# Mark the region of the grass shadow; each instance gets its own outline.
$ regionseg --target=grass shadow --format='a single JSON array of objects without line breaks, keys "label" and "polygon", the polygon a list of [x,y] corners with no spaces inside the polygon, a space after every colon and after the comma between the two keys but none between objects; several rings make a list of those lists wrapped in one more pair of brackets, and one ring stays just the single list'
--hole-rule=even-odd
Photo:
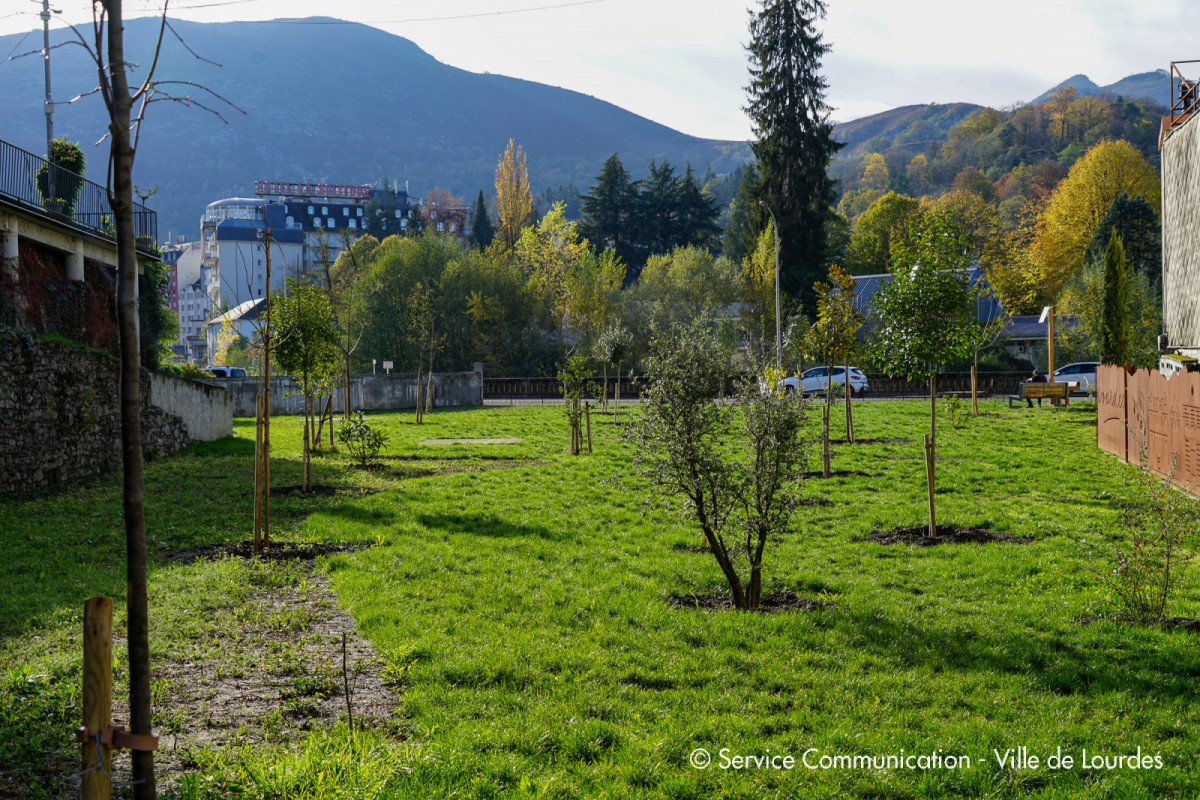
[{"label": "grass shadow", "polygon": [[426,527],[454,533],[464,533],[493,538],[522,538],[535,537],[552,541],[562,541],[567,538],[564,533],[536,525],[514,524],[493,514],[458,514],[441,513],[437,514],[421,514],[417,516],[417,521]]}]

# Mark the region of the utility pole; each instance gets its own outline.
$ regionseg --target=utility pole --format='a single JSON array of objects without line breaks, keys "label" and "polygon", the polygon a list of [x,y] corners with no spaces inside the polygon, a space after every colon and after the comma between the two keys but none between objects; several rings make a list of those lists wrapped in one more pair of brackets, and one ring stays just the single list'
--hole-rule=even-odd
[{"label": "utility pole", "polygon": [[[43,22],[43,50],[45,90],[44,112],[46,123],[46,150],[47,160],[51,155],[51,144],[54,138],[53,129],[53,105],[51,87],[50,50],[49,24],[51,16],[51,10],[49,6],[49,0],[42,0],[43,9],[40,15]],[[54,13],[62,13],[55,9]]]}]

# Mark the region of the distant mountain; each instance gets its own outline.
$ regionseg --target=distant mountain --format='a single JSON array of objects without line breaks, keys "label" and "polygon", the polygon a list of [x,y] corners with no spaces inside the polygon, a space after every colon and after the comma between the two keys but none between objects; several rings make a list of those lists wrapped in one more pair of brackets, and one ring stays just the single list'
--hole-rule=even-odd
[{"label": "distant mountain", "polygon": [[927,145],[930,140],[943,139],[953,126],[982,107],[971,103],[953,103],[904,106],[834,126],[834,139],[847,144],[842,152],[848,155],[856,154],[873,139],[883,136],[893,145]]},{"label": "distant mountain", "polygon": [[[159,188],[148,204],[159,212],[160,239],[169,231],[195,238],[204,206],[223,197],[252,195],[255,179],[366,184],[384,176],[408,182],[411,193],[420,198],[435,184],[472,200],[480,188],[491,193],[496,161],[511,137],[526,149],[533,190],[565,184],[590,185],[605,159],[615,152],[634,176],[643,175],[651,158],[727,173],[751,157],[747,143],[694,138],[589,96],[556,87],[496,75],[471,73],[439,62],[410,41],[364,25],[316,18],[211,24],[171,21],[190,49],[214,64],[196,59],[174,37],[168,37],[159,66],[159,78],[197,83],[242,109],[233,109],[205,90],[181,84],[170,87],[221,113],[228,125],[206,111],[166,101],[150,107],[135,165],[135,184]],[[39,154],[44,152],[42,60],[35,56],[0,63],[0,138]],[[91,179],[102,182],[107,148],[93,146],[107,126],[99,98],[92,96],[55,110],[55,132],[80,141],[89,157]],[[66,100],[94,86],[94,69],[78,46],[54,49],[52,59],[54,97]],[[147,64],[158,21],[144,17],[126,22],[126,50],[132,61]],[[0,36],[0,52],[20,52],[37,47],[40,37]]]},{"label": "distant mountain", "polygon": [[1033,100],[1034,104],[1046,102],[1056,90],[1066,86],[1074,86],[1080,95],[1108,95],[1125,97],[1129,99],[1140,98],[1150,99],[1161,105],[1169,107],[1171,103],[1171,92],[1169,74],[1166,70],[1159,70],[1131,75],[1107,86],[1098,86],[1085,75],[1079,74],[1068,79]]}]

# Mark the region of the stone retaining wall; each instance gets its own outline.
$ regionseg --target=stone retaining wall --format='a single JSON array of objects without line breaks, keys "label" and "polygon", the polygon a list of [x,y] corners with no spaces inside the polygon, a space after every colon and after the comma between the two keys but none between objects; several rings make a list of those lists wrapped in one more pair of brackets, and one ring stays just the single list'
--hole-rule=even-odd
[{"label": "stone retaining wall", "polygon": [[[415,408],[416,396],[416,374],[376,374],[372,375],[352,375],[350,381],[352,410],[374,411]],[[433,373],[433,403],[436,408],[483,405],[483,376],[481,367],[478,371],[454,373]],[[227,389],[232,396],[233,414],[240,417],[255,417],[259,382],[257,377],[242,378],[213,378],[204,382]],[[271,414],[302,414],[303,401],[294,382],[288,377],[273,377],[271,388]],[[342,413],[343,393],[340,385],[320,398],[321,403],[332,394],[334,412]]]},{"label": "stone retaining wall", "polygon": [[[53,491],[65,485],[121,467],[119,393],[120,362],[105,354],[43,339],[35,339],[0,329],[0,494]],[[169,454],[196,440],[215,432],[211,428],[202,435],[190,435],[188,427],[178,416],[166,412],[152,402],[152,375],[141,372],[142,444],[147,460]],[[213,391],[211,387],[197,387],[204,396]],[[188,390],[175,385],[174,390],[180,396]]]}]

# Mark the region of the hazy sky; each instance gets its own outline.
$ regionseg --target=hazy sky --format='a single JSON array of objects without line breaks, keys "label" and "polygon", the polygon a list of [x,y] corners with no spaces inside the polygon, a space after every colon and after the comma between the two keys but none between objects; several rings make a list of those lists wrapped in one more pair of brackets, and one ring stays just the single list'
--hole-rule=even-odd
[{"label": "hazy sky", "polygon": [[[745,0],[343,0],[180,0],[171,4],[171,15],[193,22],[331,16],[365,23],[410,39],[444,63],[474,71],[486,71],[557,85],[599,97],[692,135],[743,140],[752,134],[744,112],[748,7]],[[849,120],[904,104],[964,101],[1000,106],[1030,99],[1073,74],[1084,73],[1102,86],[1133,73],[1167,68],[1171,61],[1200,58],[1194,32],[1200,9],[1192,0],[993,0],[828,0],[823,32],[833,49],[823,63],[834,120]],[[0,16],[0,34],[23,32],[39,26],[40,0],[5,0]],[[58,0],[55,24],[90,21],[89,0]],[[157,6],[152,0],[126,0],[126,16],[146,15]],[[29,36],[21,50],[40,45],[40,37]]]}]

